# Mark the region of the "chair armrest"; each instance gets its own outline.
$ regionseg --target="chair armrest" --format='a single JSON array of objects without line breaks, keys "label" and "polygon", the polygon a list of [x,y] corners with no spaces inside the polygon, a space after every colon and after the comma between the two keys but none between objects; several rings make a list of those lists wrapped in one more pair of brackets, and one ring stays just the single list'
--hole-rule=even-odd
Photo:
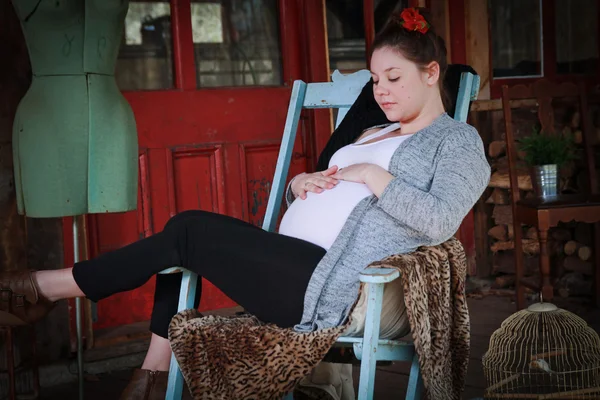
[{"label": "chair armrest", "polygon": [[368,268],[361,272],[359,278],[360,282],[367,283],[388,283],[398,278],[400,274],[398,270],[389,268]]}]

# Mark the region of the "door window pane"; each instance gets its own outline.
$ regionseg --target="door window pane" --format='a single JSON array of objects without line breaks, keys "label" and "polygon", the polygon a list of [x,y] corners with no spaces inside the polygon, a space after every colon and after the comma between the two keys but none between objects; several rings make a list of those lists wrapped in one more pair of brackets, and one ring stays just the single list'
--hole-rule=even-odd
[{"label": "door window pane", "polygon": [[[365,42],[365,33],[363,7],[363,1],[351,0],[326,0],[326,14],[330,70],[332,72],[337,69],[344,73],[351,73],[367,67],[367,58]],[[403,8],[407,7],[408,0],[374,0],[373,9],[369,11],[373,14],[373,18],[375,25],[375,32],[380,31],[394,13],[400,13]]]},{"label": "door window pane", "polygon": [[365,37],[363,10],[363,1],[349,0],[326,0],[326,14],[328,39],[329,59],[331,72],[337,69],[344,73],[349,73],[366,68]]},{"label": "door window pane", "polygon": [[598,70],[598,0],[556,0],[556,40],[557,74],[596,74]]},{"label": "door window pane", "polygon": [[173,88],[173,64],[170,16],[170,6],[168,1],[154,1],[150,2],[130,1],[128,13],[125,22],[125,31],[117,62],[115,74],[118,86],[122,90],[151,90]]},{"label": "door window pane", "polygon": [[282,85],[282,69],[279,36],[277,0],[222,0],[220,1],[198,1],[191,4],[192,27],[198,87],[247,86]]},{"label": "door window pane", "polygon": [[493,78],[512,77],[524,77],[541,76],[543,71],[542,64],[543,57],[542,48],[541,16],[541,0],[489,0],[489,12],[492,43]]}]

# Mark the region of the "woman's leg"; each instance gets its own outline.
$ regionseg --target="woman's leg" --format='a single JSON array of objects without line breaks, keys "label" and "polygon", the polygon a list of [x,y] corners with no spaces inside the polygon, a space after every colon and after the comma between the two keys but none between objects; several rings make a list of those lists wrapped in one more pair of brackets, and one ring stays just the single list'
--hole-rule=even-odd
[{"label": "woman's leg", "polygon": [[146,370],[155,371],[168,371],[170,365],[171,353],[172,353],[169,340],[153,333],[151,339],[149,348],[141,368]]},{"label": "woman's leg", "polygon": [[[189,234],[205,224],[209,226],[212,239],[216,245],[199,260],[205,267],[189,268],[204,276],[238,303],[263,320],[288,326],[298,322],[301,317],[304,293],[315,266],[325,253],[324,249],[306,242],[284,236],[266,232],[242,221],[214,214],[190,212],[178,215],[170,220],[165,229],[184,230]],[[170,345],[167,339],[168,324],[177,311],[178,298],[181,281],[181,274],[157,275],[153,312],[151,322],[152,340],[141,369],[164,371],[168,371],[171,352]],[[287,311],[277,312],[278,308],[274,304],[282,305],[288,303]],[[201,290],[201,282],[198,282],[196,301],[197,306]],[[205,247],[210,243],[206,240]],[[243,284],[240,289],[238,283]]]},{"label": "woman's leg", "polygon": [[[95,259],[78,263],[75,268],[66,268],[58,270],[48,270],[38,271],[34,273],[39,292],[47,299],[54,302],[63,299],[86,296],[95,301],[108,296],[107,294],[97,295],[92,291],[84,293],[74,276],[77,268],[90,264],[98,266],[109,264],[113,267],[100,276],[101,280],[90,282],[98,275],[89,274],[84,270],[81,274],[84,286],[94,286],[103,288],[103,294],[107,290],[115,293],[137,288],[147,281],[154,273],[137,269],[137,277],[127,273],[129,266],[140,262],[150,266],[152,258],[161,265],[166,262],[165,267],[156,272],[175,264],[168,264],[169,257],[164,257],[169,251],[164,251],[164,244],[166,235],[165,230],[170,229],[174,223],[189,216],[191,212],[184,212],[173,217],[168,221],[163,231],[157,234],[124,247],[113,252],[102,255]],[[140,279],[139,272],[143,272]],[[117,284],[111,286],[111,282]],[[110,276],[113,272],[116,275]]]},{"label": "woman's leg", "polygon": [[[142,285],[153,275],[169,266],[181,266],[197,273],[212,283],[237,303],[262,320],[287,327],[299,322],[302,314],[304,294],[313,270],[325,253],[324,249],[308,242],[266,231],[240,220],[222,215],[199,211],[181,213],[172,219],[160,233],[94,259],[78,263],[73,270],[74,279],[85,295],[95,301],[121,291],[133,289]],[[160,318],[153,316],[153,332],[166,338],[169,321],[176,312],[179,282],[171,288],[155,308],[161,308]]]},{"label": "woman's leg", "polygon": [[[304,294],[313,270],[325,253],[324,249],[308,242],[266,231],[240,220],[226,216],[199,211],[180,213],[171,219],[162,232],[91,260],[80,262],[71,270],[41,272],[36,275],[39,291],[55,300],[84,294],[95,302],[116,293],[139,287],[155,274],[168,267],[180,266],[194,271],[211,282],[231,298],[260,319],[286,327],[292,326],[300,320],[302,314]],[[152,324],[154,333],[166,338],[169,323],[177,308],[178,285],[169,289],[155,307]]]},{"label": "woman's leg", "polygon": [[[141,368],[145,370],[156,371],[168,371],[171,357],[171,349],[170,344],[167,338],[167,333],[165,321],[170,320],[177,311],[182,275],[180,272],[173,274],[160,274],[156,276],[156,280],[153,309],[151,316],[150,330],[153,332],[147,353]],[[194,304],[194,308],[198,307],[202,291],[201,278],[199,278],[197,284],[196,296]],[[160,332],[159,336],[156,332]]]},{"label": "woman's leg", "polygon": [[81,290],[73,278],[72,269],[67,267],[66,269],[52,270],[46,270],[38,271],[34,273],[39,290],[44,297],[53,302],[63,299],[77,297],[84,297],[85,295]]},{"label": "woman's leg", "polygon": [[[52,301],[54,301],[65,298],[85,296],[76,284],[70,269],[62,269],[64,270],[41,271],[36,272],[36,278],[39,286],[46,291],[40,290],[45,297]],[[163,315],[171,313],[173,298],[176,304],[178,300],[179,287],[181,282],[181,274],[171,274],[169,275],[158,275],[155,293],[155,301],[152,315],[154,323],[164,318]],[[153,333],[147,353],[141,368],[145,370],[154,371],[168,371],[171,357],[171,348],[168,339]],[[200,281],[198,285],[196,299],[196,308],[201,291]]]}]

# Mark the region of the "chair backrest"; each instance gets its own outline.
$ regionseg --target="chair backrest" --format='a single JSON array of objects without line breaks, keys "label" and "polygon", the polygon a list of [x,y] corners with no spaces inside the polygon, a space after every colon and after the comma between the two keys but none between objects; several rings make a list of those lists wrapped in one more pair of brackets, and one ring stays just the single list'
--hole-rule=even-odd
[{"label": "chair backrest", "polygon": [[[279,154],[262,228],[268,231],[274,231],[282,201],[294,143],[302,109],[338,108],[338,113],[335,126],[339,125],[371,76],[369,70],[361,70],[349,75],[344,75],[336,70],[332,75],[332,82],[308,84],[300,80],[294,82]],[[469,72],[463,72],[461,76],[455,110],[454,118],[465,123],[467,118],[470,102],[476,99],[479,91],[479,76]]]},{"label": "chair backrest", "polygon": [[[561,135],[556,130],[554,115],[554,100],[568,101],[570,98],[576,102],[581,122],[582,139],[585,150],[587,162],[590,192],[594,194],[598,194],[598,183],[596,175],[591,123],[588,108],[585,86],[581,84],[567,83],[558,84],[542,79],[531,85],[516,85],[509,88],[506,84],[502,88],[502,97],[505,127],[509,174],[511,186],[511,198],[515,202],[520,200],[520,193],[518,189],[517,152],[512,120],[512,109],[527,100],[534,100],[531,104],[536,104],[538,117],[542,134],[555,135]],[[515,104],[514,100],[521,101]]]}]

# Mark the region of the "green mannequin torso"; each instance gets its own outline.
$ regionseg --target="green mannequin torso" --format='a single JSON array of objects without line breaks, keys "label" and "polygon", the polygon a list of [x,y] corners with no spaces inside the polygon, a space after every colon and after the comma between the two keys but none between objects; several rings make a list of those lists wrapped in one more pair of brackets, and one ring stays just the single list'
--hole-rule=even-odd
[{"label": "green mannequin torso", "polygon": [[127,211],[135,208],[137,201],[137,137],[134,117],[130,107],[117,88],[113,74],[128,5],[127,1],[113,0],[15,0],[13,4],[19,16],[28,47],[33,71],[32,85],[19,105],[13,128],[13,147],[19,211],[33,217],[53,217],[91,213]]},{"label": "green mannequin torso", "polygon": [[57,75],[91,73],[113,75],[123,30],[123,22],[128,10],[128,1],[117,0],[14,0],[13,5],[20,19],[24,34],[26,39],[34,75]]}]

